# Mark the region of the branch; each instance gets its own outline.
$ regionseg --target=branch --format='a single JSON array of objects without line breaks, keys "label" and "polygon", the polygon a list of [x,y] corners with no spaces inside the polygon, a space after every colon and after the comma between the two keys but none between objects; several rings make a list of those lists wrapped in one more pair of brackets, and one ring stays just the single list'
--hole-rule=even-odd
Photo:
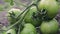
[{"label": "branch", "polygon": [[29,8],[33,5],[35,4],[33,2],[32,4],[28,6],[25,10],[16,17],[16,19],[20,16]]},{"label": "branch", "polygon": [[32,2],[25,10],[16,17],[16,19],[24,13],[28,8],[34,4],[34,2]]},{"label": "branch", "polygon": [[20,29],[21,25],[19,25],[18,32],[17,34],[20,34]]}]

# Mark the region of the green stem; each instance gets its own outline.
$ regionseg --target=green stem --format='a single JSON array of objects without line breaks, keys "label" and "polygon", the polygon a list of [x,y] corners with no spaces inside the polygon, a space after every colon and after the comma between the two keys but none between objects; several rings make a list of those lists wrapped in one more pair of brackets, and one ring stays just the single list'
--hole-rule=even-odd
[{"label": "green stem", "polygon": [[20,34],[20,30],[21,24],[19,26],[18,33],[16,34]]},{"label": "green stem", "polygon": [[20,16],[30,7],[35,4],[35,2],[39,1],[37,0],[38,1],[33,1],[25,10],[16,17],[16,19]]},{"label": "green stem", "polygon": [[31,5],[27,7],[24,11],[17,16],[16,19],[20,16],[29,8],[33,5],[35,4],[31,4]]}]

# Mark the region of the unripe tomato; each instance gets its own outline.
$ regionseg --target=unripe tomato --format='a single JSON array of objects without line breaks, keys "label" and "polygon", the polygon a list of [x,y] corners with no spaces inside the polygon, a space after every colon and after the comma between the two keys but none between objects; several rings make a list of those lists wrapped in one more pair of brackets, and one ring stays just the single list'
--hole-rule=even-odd
[{"label": "unripe tomato", "polygon": [[57,20],[53,19],[54,20],[47,21],[43,21],[42,25],[41,23],[41,28],[40,29],[43,34],[49,34],[56,33],[57,32],[59,27],[58,24]]},{"label": "unripe tomato", "polygon": [[37,10],[36,6],[32,6],[30,9],[30,10],[25,17],[24,21],[27,23],[30,23],[34,25],[35,26],[41,25],[39,24],[42,22],[38,22],[36,19],[35,21],[32,17],[34,12],[35,14],[37,11]]},{"label": "unripe tomato", "polygon": [[51,19],[56,16],[56,15],[58,12],[58,2],[57,4],[56,0],[41,0],[38,4],[38,6],[39,10],[44,9],[47,11],[47,16]]},{"label": "unripe tomato", "polygon": [[22,29],[21,34],[37,34],[36,31],[35,27],[33,25],[29,23],[27,23],[26,25],[25,23],[23,30]]},{"label": "unripe tomato", "polygon": [[[21,13],[23,12],[19,10],[21,9],[17,9],[13,8],[14,9],[9,10],[7,15],[8,21],[12,24],[16,22],[16,19],[15,19],[9,16],[11,16],[9,13],[13,14],[14,17],[16,17]],[[18,20],[20,18],[19,16]]]},{"label": "unripe tomato", "polygon": [[16,33],[15,29],[12,29],[8,30],[9,31],[2,33],[5,34],[16,34]]}]

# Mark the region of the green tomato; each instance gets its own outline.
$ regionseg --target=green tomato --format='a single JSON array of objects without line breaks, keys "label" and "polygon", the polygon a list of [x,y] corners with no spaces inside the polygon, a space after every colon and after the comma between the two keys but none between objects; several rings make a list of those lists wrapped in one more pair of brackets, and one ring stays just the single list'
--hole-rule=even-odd
[{"label": "green tomato", "polygon": [[56,0],[41,0],[38,4],[38,6],[39,10],[44,9],[47,11],[47,16],[51,19],[55,17],[57,15],[58,11],[58,2],[57,4]]},{"label": "green tomato", "polygon": [[33,19],[32,17],[33,13],[36,13],[37,11],[37,10],[36,6],[32,6],[30,9],[30,10],[25,17],[24,21],[27,23],[30,23],[34,25],[35,26],[39,26],[41,22],[37,22],[39,21]]},{"label": "green tomato", "polygon": [[35,27],[31,24],[30,23],[26,23],[28,24],[25,24],[23,30],[22,29],[21,34],[37,34]]},{"label": "green tomato", "polygon": [[58,24],[57,20],[53,19],[54,20],[47,21],[43,21],[43,23],[41,25],[40,29],[43,34],[52,34],[57,32],[59,27]]},{"label": "green tomato", "polygon": [[[14,9],[9,10],[7,15],[8,21],[12,24],[16,22],[16,19],[15,19],[9,16],[11,15],[9,13],[13,14],[11,13],[13,12],[14,13],[13,16],[16,17],[21,13],[23,12],[19,10],[21,9],[17,9],[13,8]],[[19,16],[18,20],[20,18]]]},{"label": "green tomato", "polygon": [[15,29],[12,29],[8,30],[9,31],[2,33],[5,34],[16,34],[16,33]]}]

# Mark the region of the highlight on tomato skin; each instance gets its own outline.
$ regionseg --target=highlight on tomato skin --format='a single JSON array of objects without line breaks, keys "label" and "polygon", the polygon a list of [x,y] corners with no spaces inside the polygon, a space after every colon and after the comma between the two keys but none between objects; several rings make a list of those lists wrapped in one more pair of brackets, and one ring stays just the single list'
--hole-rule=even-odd
[{"label": "highlight on tomato skin", "polygon": [[54,34],[55,32],[56,34],[59,29],[59,26],[57,20],[55,19],[48,21],[43,21],[40,27],[41,32],[44,34],[51,34],[49,33],[53,34],[52,33]]},{"label": "highlight on tomato skin", "polygon": [[55,0],[41,0],[38,4],[38,6],[39,10],[44,9],[47,11],[47,16],[52,19],[53,18],[57,15],[59,7],[57,1]]}]

